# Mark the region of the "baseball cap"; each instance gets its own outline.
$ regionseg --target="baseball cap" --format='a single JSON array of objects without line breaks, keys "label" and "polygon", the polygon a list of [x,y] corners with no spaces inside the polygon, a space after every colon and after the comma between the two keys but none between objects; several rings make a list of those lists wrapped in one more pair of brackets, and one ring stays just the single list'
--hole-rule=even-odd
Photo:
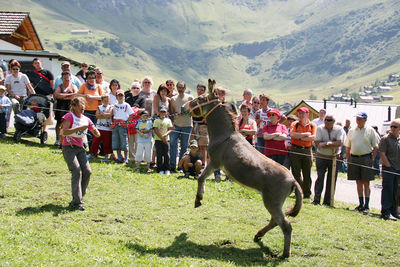
[{"label": "baseball cap", "polygon": [[198,145],[196,140],[191,140],[190,143],[189,147],[198,147]]},{"label": "baseball cap", "polygon": [[161,112],[167,112],[168,111],[166,107],[165,106],[161,106],[160,111]]},{"label": "baseball cap", "polygon": [[148,113],[145,109],[141,114],[141,116],[145,116],[145,115],[149,116],[149,111]]},{"label": "baseball cap", "polygon": [[368,116],[365,112],[360,112],[356,114],[356,117],[365,118],[365,119],[369,117]]},{"label": "baseball cap", "polygon": [[61,63],[61,66],[68,65],[70,65],[70,62],[66,61],[65,61]]},{"label": "baseball cap", "polygon": [[120,94],[124,95],[124,91],[120,89],[116,91],[116,95],[120,95]]},{"label": "baseball cap", "polygon": [[4,85],[0,85],[0,90],[2,90],[6,91],[6,87]]},{"label": "baseball cap", "polygon": [[296,111],[296,112],[300,112],[309,113],[309,109],[305,107],[300,107],[302,108],[298,108]]}]

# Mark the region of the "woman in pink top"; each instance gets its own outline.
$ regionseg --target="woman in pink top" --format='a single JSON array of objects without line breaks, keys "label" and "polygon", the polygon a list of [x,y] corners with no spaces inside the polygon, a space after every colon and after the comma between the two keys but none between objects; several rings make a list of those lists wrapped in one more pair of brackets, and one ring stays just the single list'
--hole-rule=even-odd
[{"label": "woman in pink top", "polygon": [[285,141],[288,133],[285,125],[278,123],[281,117],[280,113],[278,109],[271,109],[267,114],[269,121],[263,128],[262,133],[263,133],[263,137],[265,141],[265,150],[264,154],[268,157],[281,164],[284,165],[285,159],[287,156],[287,151]]},{"label": "woman in pink top", "polygon": [[63,116],[62,121],[63,138],[62,147],[63,156],[72,175],[71,179],[72,199],[70,206],[75,209],[84,210],[82,198],[85,194],[90,179],[91,169],[86,156],[86,152],[83,146],[83,138],[89,130],[94,136],[99,137],[100,135],[99,131],[94,126],[92,121],[87,117],[83,115],[85,108],[85,99],[81,97],[75,97],[70,104],[70,112]]}]

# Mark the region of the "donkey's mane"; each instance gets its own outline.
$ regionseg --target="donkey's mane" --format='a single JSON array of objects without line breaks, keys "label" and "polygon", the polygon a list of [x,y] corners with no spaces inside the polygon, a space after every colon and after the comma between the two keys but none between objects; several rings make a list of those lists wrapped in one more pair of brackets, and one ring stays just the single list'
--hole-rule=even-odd
[{"label": "donkey's mane", "polygon": [[237,114],[236,114],[230,109],[229,109],[227,104],[222,104],[225,109],[227,112],[226,117],[227,115],[227,119],[231,121],[233,128],[236,131],[238,131],[238,126],[236,118],[237,118]]}]

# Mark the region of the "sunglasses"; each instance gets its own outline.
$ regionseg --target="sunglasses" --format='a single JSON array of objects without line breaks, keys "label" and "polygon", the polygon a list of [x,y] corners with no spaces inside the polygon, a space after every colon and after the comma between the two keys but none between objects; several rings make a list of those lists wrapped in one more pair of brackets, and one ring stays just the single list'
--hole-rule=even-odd
[{"label": "sunglasses", "polygon": [[81,67],[85,68],[89,66],[87,65],[82,65]]},{"label": "sunglasses", "polygon": [[394,128],[395,129],[399,128],[399,126],[393,125],[391,125],[390,128]]},{"label": "sunglasses", "polygon": [[165,85],[169,86],[173,86],[175,84],[171,83],[168,83]]},{"label": "sunglasses", "polygon": [[141,88],[135,87],[130,88],[133,89],[139,89]]},{"label": "sunglasses", "polygon": [[333,122],[335,120],[331,119],[325,119],[326,122]]},{"label": "sunglasses", "polygon": [[19,68],[12,68],[12,70],[19,70]]},{"label": "sunglasses", "polygon": [[177,86],[178,89],[184,89],[186,87],[181,86]]},{"label": "sunglasses", "polygon": [[260,102],[253,102],[253,104],[260,104]]},{"label": "sunglasses", "polygon": [[148,81],[145,81],[142,83],[146,84],[150,84],[152,82]]},{"label": "sunglasses", "polygon": [[102,72],[98,72],[98,73],[95,74],[97,75],[102,75],[103,73]]}]

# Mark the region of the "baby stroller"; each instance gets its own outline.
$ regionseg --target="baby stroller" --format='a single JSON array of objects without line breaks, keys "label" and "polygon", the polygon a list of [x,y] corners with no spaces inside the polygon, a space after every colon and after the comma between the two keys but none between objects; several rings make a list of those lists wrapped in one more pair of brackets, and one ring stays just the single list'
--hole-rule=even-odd
[{"label": "baby stroller", "polygon": [[[25,99],[21,112],[15,115],[14,120],[15,120],[14,127],[15,127],[14,140],[18,143],[21,139],[22,135],[27,134],[32,136],[40,138],[40,144],[46,144],[48,135],[47,132],[42,130],[42,127],[44,123],[49,116],[50,112],[50,107],[51,101],[45,96],[32,94]],[[29,109],[29,107],[33,101],[36,101],[38,107],[36,108]]]}]

